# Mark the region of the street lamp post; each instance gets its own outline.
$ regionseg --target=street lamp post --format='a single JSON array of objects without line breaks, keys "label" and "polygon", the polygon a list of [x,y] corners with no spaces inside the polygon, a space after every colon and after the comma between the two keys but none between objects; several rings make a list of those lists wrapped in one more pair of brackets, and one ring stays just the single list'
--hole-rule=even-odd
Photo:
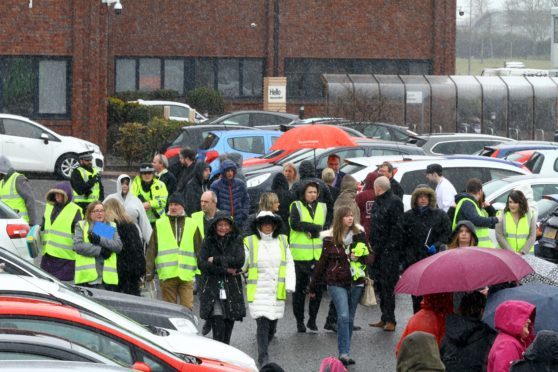
[{"label": "street lamp post", "polygon": [[472,35],[472,0],[469,0],[469,44],[468,63],[468,75],[471,75],[471,67],[472,47],[472,42],[473,44]]}]

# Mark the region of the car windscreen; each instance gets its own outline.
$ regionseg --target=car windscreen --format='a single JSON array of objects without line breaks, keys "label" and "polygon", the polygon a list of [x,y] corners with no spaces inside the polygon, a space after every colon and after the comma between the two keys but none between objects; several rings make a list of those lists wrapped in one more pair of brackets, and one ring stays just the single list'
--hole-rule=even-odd
[{"label": "car windscreen", "polygon": [[199,146],[200,151],[201,150],[206,150],[212,148],[216,145],[219,140],[219,138],[215,133],[209,132],[205,137],[203,141]]},{"label": "car windscreen", "polygon": [[365,166],[360,164],[352,163],[345,163],[340,167],[340,171],[344,172],[346,174],[353,174],[367,167]]},{"label": "car windscreen", "polygon": [[536,203],[536,208],[538,212],[538,217],[539,221],[549,216],[558,207],[558,203],[556,201],[548,199],[542,199],[537,202]]},{"label": "car windscreen", "polygon": [[11,208],[7,206],[4,202],[0,201],[0,219],[19,219],[20,217],[18,214],[14,212]]},{"label": "car windscreen", "polygon": [[288,163],[290,163],[297,164],[306,159],[312,154],[315,154],[316,157],[320,155],[326,151],[328,151],[328,149],[301,149],[303,150],[299,150],[292,154],[284,158],[277,161],[276,165],[282,165]]},{"label": "car windscreen", "polygon": [[483,187],[484,195],[489,196],[503,188],[509,184],[510,183],[506,181],[501,179],[495,179],[497,180],[490,181],[484,184]]}]

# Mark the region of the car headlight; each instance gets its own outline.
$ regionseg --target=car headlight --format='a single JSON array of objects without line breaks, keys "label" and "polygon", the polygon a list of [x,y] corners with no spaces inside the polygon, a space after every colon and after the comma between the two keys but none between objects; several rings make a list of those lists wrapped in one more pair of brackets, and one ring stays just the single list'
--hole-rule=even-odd
[{"label": "car headlight", "polygon": [[266,181],[268,180],[271,175],[271,173],[264,173],[248,180],[247,181],[247,187],[250,188],[256,187],[262,184]]},{"label": "car headlight", "polygon": [[[169,320],[174,326],[178,332],[189,334],[196,334],[199,332],[197,328],[197,324],[195,324],[194,324],[189,320],[185,318],[169,318]],[[196,316],[195,321],[197,323],[198,321],[197,317]]]}]

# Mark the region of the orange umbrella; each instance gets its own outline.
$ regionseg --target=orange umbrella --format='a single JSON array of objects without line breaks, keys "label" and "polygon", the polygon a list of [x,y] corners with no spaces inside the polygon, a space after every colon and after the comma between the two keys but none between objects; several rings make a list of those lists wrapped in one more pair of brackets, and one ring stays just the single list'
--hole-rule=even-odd
[{"label": "orange umbrella", "polygon": [[309,124],[311,125],[298,126],[289,130],[280,136],[270,149],[273,150],[295,150],[303,148],[311,148],[309,149],[336,147],[341,146],[357,146],[357,143],[341,128],[331,125]]}]

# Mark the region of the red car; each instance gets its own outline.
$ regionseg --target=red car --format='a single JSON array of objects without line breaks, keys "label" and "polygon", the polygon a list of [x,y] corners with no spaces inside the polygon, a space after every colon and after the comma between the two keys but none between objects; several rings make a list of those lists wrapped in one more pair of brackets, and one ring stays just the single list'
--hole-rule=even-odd
[{"label": "red car", "polygon": [[93,350],[125,366],[141,371],[190,371],[194,372],[223,371],[245,371],[229,364],[212,360],[202,359],[192,356],[187,356],[183,359],[153,344],[149,341],[134,335],[105,321],[71,307],[54,302],[17,297],[16,294],[12,297],[0,296],[0,329],[16,329],[40,332],[63,338]]}]

